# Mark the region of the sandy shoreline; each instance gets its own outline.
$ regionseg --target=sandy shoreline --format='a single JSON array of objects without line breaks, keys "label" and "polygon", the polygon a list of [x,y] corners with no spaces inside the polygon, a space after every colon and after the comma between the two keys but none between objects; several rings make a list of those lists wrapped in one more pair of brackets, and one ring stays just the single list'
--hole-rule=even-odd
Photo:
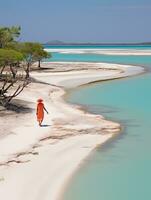
[{"label": "sandy shoreline", "polygon": [[[53,69],[42,72],[32,72],[32,77],[41,82],[42,83],[31,83],[17,99],[27,101],[27,105],[31,110],[31,112],[18,116],[19,120],[15,117],[14,122],[18,125],[12,129],[10,134],[8,134],[0,140],[0,196],[7,200],[11,199],[12,200],[57,200],[66,182],[81,162],[96,146],[101,144],[119,132],[121,126],[117,123],[108,121],[101,116],[88,113],[79,109],[78,106],[69,105],[62,98],[67,88],[74,88],[81,85],[100,80],[105,80],[130,76],[143,73],[143,68],[139,67],[124,65],[97,63],[76,63],[76,71],[75,68],[75,63],[60,63],[54,63],[50,65],[50,63],[44,63],[43,66],[52,68],[51,65],[53,65]],[[42,97],[45,101],[45,104],[51,115],[45,116],[44,127],[40,128],[38,126],[35,119],[35,103],[38,97]],[[2,129],[4,132],[6,127],[1,127]],[[69,69],[67,65],[70,65],[70,71]]]},{"label": "sandy shoreline", "polygon": [[151,55],[151,51],[150,49],[146,50],[142,49],[143,50],[138,49],[132,50],[134,49],[118,49],[114,50],[110,49],[100,49],[102,48],[94,49],[58,49],[60,48],[52,49],[46,48],[45,50],[49,52],[68,54],[93,54],[110,55],[132,55],[149,56]]}]

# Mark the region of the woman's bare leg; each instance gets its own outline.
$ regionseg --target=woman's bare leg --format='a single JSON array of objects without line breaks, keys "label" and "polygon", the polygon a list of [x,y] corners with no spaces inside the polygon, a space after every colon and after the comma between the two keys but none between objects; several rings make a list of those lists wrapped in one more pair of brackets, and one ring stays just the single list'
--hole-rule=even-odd
[{"label": "woman's bare leg", "polygon": [[39,126],[41,126],[42,121],[40,119],[39,122]]}]

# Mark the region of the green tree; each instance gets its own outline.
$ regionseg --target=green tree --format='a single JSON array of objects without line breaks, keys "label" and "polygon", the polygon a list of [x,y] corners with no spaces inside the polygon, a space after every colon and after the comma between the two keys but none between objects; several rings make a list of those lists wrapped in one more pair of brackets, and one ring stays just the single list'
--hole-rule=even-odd
[{"label": "green tree", "polygon": [[1,67],[0,76],[0,104],[4,106],[8,106],[6,105],[23,90],[25,86],[29,83],[22,75],[23,74],[17,74],[18,70],[17,69],[16,64],[24,59],[23,55],[20,53],[14,50],[2,49],[0,49],[0,69]]},{"label": "green tree", "polygon": [[23,58],[23,54],[21,54],[21,53],[14,50],[4,49],[0,49],[0,68],[1,66],[0,74],[2,74],[6,66],[9,66],[10,68],[10,70],[13,76],[14,79],[16,75],[16,70],[15,70],[18,63],[18,62],[23,61],[24,57]]},{"label": "green tree", "polygon": [[52,56],[52,55],[44,50],[42,45],[40,46],[36,49],[35,54],[36,59],[38,62],[38,67],[40,70],[41,66],[41,60],[45,58],[51,58]]},{"label": "green tree", "polygon": [[24,60],[26,64],[25,71],[26,71],[26,75],[27,77],[25,78],[29,78],[29,75],[30,69],[33,63],[37,62],[38,60],[39,64],[39,68],[40,66],[40,61],[44,58],[48,58],[48,55],[50,58],[50,54],[48,54],[45,50],[44,52],[43,46],[39,43],[26,42],[21,44],[20,44],[18,48],[18,49],[24,56]]},{"label": "green tree", "polygon": [[20,35],[21,28],[18,26],[14,26],[10,27],[0,27],[0,104],[5,106],[10,102],[12,98],[16,97],[24,88],[29,82],[30,81],[29,76],[30,69],[33,63],[38,62],[38,67],[41,68],[40,64],[42,59],[51,57],[51,56],[50,52],[49,54],[44,50],[42,45],[39,43],[26,42],[24,43],[18,42],[17,39]]},{"label": "green tree", "polygon": [[21,30],[20,26],[13,26],[11,27],[1,27],[0,30],[0,48],[5,48],[11,44],[12,43],[16,41],[16,39],[20,36],[20,32]]}]

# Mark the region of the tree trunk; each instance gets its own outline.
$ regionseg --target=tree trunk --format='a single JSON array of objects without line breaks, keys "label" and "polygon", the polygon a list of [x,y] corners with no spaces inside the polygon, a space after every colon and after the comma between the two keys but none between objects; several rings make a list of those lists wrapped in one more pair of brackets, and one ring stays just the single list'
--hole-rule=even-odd
[{"label": "tree trunk", "polygon": [[26,79],[30,78],[29,77],[30,64],[31,63],[27,63],[26,74]]},{"label": "tree trunk", "polygon": [[16,75],[16,72],[14,70],[12,65],[10,65],[10,70],[14,79],[15,79]]},{"label": "tree trunk", "polygon": [[17,67],[20,67],[20,63],[21,62],[17,61]]},{"label": "tree trunk", "polygon": [[38,68],[41,68],[41,62],[42,61],[38,60]]},{"label": "tree trunk", "polygon": [[2,74],[5,68],[5,65],[4,65],[1,70],[0,74]]}]

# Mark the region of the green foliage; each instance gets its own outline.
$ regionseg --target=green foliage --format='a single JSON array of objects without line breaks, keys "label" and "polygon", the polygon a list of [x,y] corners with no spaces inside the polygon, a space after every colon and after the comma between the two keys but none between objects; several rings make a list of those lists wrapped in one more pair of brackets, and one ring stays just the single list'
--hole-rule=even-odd
[{"label": "green foliage", "polygon": [[42,59],[46,58],[50,58],[51,56],[51,54],[45,51],[43,47],[40,43],[27,42],[23,43],[16,42],[16,43],[14,42],[7,46],[7,49],[12,49],[17,51],[23,54],[24,60],[28,65],[32,65],[35,62],[39,61],[39,63]]},{"label": "green foliage", "polygon": [[5,48],[12,43],[15,42],[16,38],[18,38],[20,36],[20,32],[21,30],[20,26],[13,26],[11,27],[1,27],[0,30],[0,48]]},{"label": "green foliage", "polygon": [[21,53],[14,50],[6,49],[0,49],[0,66],[14,64],[18,62],[23,60],[24,56],[23,58],[23,54],[21,54]]},{"label": "green foliage", "polygon": [[40,68],[40,63],[43,58],[47,58],[51,57],[51,54],[49,54],[45,51],[44,50],[42,45],[38,43],[27,42],[23,43],[17,41],[17,39],[20,35],[21,28],[16,26],[11,26],[13,27],[0,27],[0,105],[6,106],[11,100],[19,94],[30,81],[30,70],[33,63],[38,61],[38,65]]},{"label": "green foliage", "polygon": [[39,61],[45,58],[51,58],[52,57],[51,54],[50,54],[44,50],[42,46],[40,48],[36,50],[35,55],[36,59]]},{"label": "green foliage", "polygon": [[40,44],[39,43],[25,42],[26,43],[22,43],[20,47],[20,50],[24,56],[25,60],[29,63],[31,63],[35,62],[44,58],[46,58],[50,55],[45,51],[44,52],[43,46]]}]

